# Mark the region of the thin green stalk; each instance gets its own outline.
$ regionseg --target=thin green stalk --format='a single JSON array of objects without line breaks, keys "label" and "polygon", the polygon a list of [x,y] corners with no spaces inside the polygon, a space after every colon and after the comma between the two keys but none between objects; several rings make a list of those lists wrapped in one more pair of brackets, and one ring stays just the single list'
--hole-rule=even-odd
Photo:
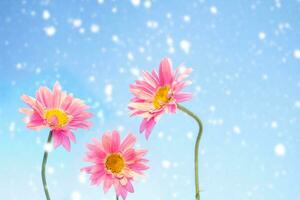
[{"label": "thin green stalk", "polygon": [[117,194],[116,196],[116,200],[119,200],[119,198]]},{"label": "thin green stalk", "polygon": [[195,145],[194,153],[195,157],[194,156],[195,178],[195,186],[196,196],[195,194],[196,200],[200,200],[200,196],[199,181],[198,161],[199,149],[199,145],[200,143],[203,130],[203,125],[199,117],[198,117],[192,112],[183,106],[177,104],[178,108],[179,109],[183,112],[187,114],[194,119],[197,123],[199,127],[199,131],[197,137]]},{"label": "thin green stalk", "polygon": [[[47,200],[51,200],[50,197],[48,190],[48,188],[46,178],[45,171],[46,173],[46,166],[48,157],[48,153],[46,149],[44,152],[44,154],[43,159],[41,172],[43,185],[44,190]],[[50,131],[48,138],[47,143],[51,143],[52,137],[52,131]]]}]

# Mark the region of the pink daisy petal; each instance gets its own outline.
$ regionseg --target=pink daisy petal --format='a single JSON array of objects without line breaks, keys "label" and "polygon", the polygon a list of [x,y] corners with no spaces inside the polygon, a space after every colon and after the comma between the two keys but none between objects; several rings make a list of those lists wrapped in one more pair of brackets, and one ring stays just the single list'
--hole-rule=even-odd
[{"label": "pink daisy petal", "polygon": [[129,149],[125,152],[123,152],[124,159],[127,161],[128,161],[132,160],[136,158],[136,153],[134,149]]},{"label": "pink daisy petal", "polygon": [[172,83],[173,79],[173,75],[171,63],[170,59],[166,58],[165,58],[161,61],[159,69],[159,77],[161,81],[161,85],[163,86],[166,85],[170,85]]},{"label": "pink daisy petal", "polygon": [[124,178],[119,179],[119,181],[122,186],[126,186],[128,182],[127,178],[126,177],[122,177]]},{"label": "pink daisy petal", "polygon": [[52,107],[52,102],[50,101],[52,98],[52,94],[50,90],[46,87],[42,87],[37,91],[36,95],[37,99],[37,101],[41,102],[42,105],[47,108],[52,108],[53,106]]},{"label": "pink daisy petal", "polygon": [[170,104],[167,106],[168,112],[172,113],[176,113],[177,108],[177,104],[175,103],[171,104]]},{"label": "pink daisy petal", "polygon": [[148,152],[147,150],[136,150],[136,156],[141,158],[145,156]]},{"label": "pink daisy petal", "polygon": [[148,169],[149,167],[141,163],[134,163],[136,164],[132,164],[130,167],[131,169],[139,171]]},{"label": "pink daisy petal", "polygon": [[176,98],[176,102],[183,102],[191,99],[192,98],[192,94],[190,93],[181,93],[174,95],[175,100]]},{"label": "pink daisy petal", "polygon": [[54,148],[56,148],[62,144],[63,138],[62,134],[59,132],[56,131],[52,132],[53,136],[54,146]]},{"label": "pink daisy petal", "polygon": [[36,112],[33,112],[30,117],[30,120],[27,125],[28,128],[34,129],[38,128],[37,129],[40,127],[45,127],[44,119]]},{"label": "pink daisy petal", "polygon": [[113,183],[113,180],[109,178],[107,178],[104,180],[103,189],[105,193],[109,190]]},{"label": "pink daisy petal", "polygon": [[52,103],[53,107],[58,108],[60,108],[62,94],[61,90],[61,86],[60,86],[59,82],[55,82],[53,89],[53,96]]},{"label": "pink daisy petal", "polygon": [[120,147],[120,136],[118,132],[114,130],[112,131],[112,135],[111,150],[113,152],[118,152]]},{"label": "pink daisy petal", "polygon": [[144,77],[145,81],[145,83],[147,83],[151,89],[155,89],[158,83],[154,77],[153,77],[151,73],[147,72],[143,72]]},{"label": "pink daisy petal", "polygon": [[136,137],[132,134],[128,134],[124,140],[121,144],[120,148],[122,152],[126,151],[127,149],[131,149],[134,145],[136,141]]},{"label": "pink daisy petal", "polygon": [[40,103],[33,98],[29,96],[25,95],[24,95],[21,97],[24,102],[32,108],[34,112],[35,112],[41,116],[43,115],[43,108]]},{"label": "pink daisy petal", "polygon": [[145,118],[141,121],[143,122],[140,124],[140,130],[139,130],[141,133],[144,132],[145,128],[146,129],[148,121],[149,120]]},{"label": "pink daisy petal", "polygon": [[131,193],[135,192],[134,191],[133,185],[132,185],[131,181],[128,181],[126,186],[126,190]]},{"label": "pink daisy petal", "polygon": [[152,118],[151,119],[146,121],[145,128],[144,127],[146,139],[149,139],[149,137],[154,126],[155,126],[156,122],[154,117]]},{"label": "pink daisy petal", "polygon": [[121,190],[121,195],[123,199],[124,200],[126,199],[127,195],[127,190],[126,189],[122,187]]},{"label": "pink daisy petal", "polygon": [[61,137],[64,138],[62,140],[62,144],[64,148],[68,151],[70,151],[71,147],[69,138],[65,136]]},{"label": "pink daisy petal", "polygon": [[60,108],[64,110],[68,110],[71,105],[73,102],[73,97],[69,95],[65,95],[67,96],[65,97],[63,102],[62,103]]},{"label": "pink daisy petal", "polygon": [[67,130],[66,134],[69,139],[74,142],[76,142],[76,138],[74,134],[72,133],[74,132],[68,131]]},{"label": "pink daisy petal", "polygon": [[112,152],[111,149],[111,134],[108,132],[106,132],[102,137],[102,144],[103,148],[106,153],[110,153]]}]

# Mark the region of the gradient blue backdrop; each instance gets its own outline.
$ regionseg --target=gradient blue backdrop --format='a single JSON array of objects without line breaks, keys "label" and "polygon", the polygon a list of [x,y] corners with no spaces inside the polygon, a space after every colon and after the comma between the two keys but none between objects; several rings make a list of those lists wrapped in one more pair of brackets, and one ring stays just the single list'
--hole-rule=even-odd
[{"label": "gradient blue backdrop", "polygon": [[144,0],[124,1],[94,0],[44,0],[38,1],[0,0],[0,185],[0,200],[38,200],[45,199],[41,185],[40,170],[44,143],[47,138],[48,130],[37,132],[26,129],[18,109],[25,106],[20,99],[21,94],[34,95],[40,85],[52,86],[58,79],[64,89],[83,99],[89,104],[94,115],[92,129],[88,131],[76,131],[77,143],[72,145],[72,150],[69,154],[61,148],[51,152],[48,162],[48,183],[53,200],[69,200],[114,199],[113,190],[105,195],[100,187],[89,186],[88,176],[80,174],[79,168],[88,165],[82,160],[85,150],[85,144],[95,137],[100,137],[105,130],[120,129],[123,135],[132,130],[138,137],[138,147],[149,149],[150,169],[145,176],[134,183],[136,192],[128,196],[128,200],[179,200],[194,199],[193,149],[197,128],[192,120],[178,111],[177,115],[165,115],[156,126],[148,142],[138,131],[140,118],[128,118],[127,104],[131,96],[127,86],[138,78],[141,71],[156,68],[161,58],[167,56],[171,58],[175,66],[183,64],[194,69],[190,78],[193,83],[187,90],[194,93],[194,98],[184,105],[200,115],[205,125],[200,157],[200,178],[203,200],[300,200],[299,172],[300,132],[300,0],[241,1],[177,0]]}]

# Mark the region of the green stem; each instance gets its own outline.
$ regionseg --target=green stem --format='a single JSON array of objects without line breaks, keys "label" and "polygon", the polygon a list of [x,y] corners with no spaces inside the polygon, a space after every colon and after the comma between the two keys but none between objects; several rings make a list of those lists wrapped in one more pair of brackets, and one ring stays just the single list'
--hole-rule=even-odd
[{"label": "green stem", "polygon": [[119,198],[117,194],[116,196],[116,200],[119,200]]},{"label": "green stem", "polygon": [[[48,153],[46,149],[44,152],[44,154],[43,159],[41,172],[43,185],[44,190],[47,200],[51,200],[50,197],[48,190],[48,186],[47,185],[45,171],[46,173],[46,166],[48,157]],[[48,138],[47,143],[50,144],[52,139],[52,131],[50,131]]]},{"label": "green stem", "polygon": [[197,137],[195,145],[194,153],[195,155],[194,159],[195,171],[195,186],[196,196],[195,194],[196,200],[200,200],[199,180],[198,162],[199,146],[200,143],[203,130],[203,125],[199,117],[198,117],[192,112],[183,106],[177,104],[178,109],[192,117],[197,123],[199,127],[199,131]]}]

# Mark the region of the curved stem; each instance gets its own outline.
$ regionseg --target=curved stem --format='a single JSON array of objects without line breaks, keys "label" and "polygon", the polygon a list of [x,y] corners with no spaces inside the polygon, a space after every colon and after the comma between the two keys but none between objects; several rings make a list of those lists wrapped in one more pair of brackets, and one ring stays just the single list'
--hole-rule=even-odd
[{"label": "curved stem", "polygon": [[[47,185],[45,171],[46,173],[46,166],[48,157],[48,153],[46,149],[44,152],[44,154],[43,159],[41,172],[43,185],[45,194],[47,199],[48,200],[50,200],[50,196],[48,191],[48,187]],[[48,138],[47,143],[51,143],[52,137],[52,131],[50,131]]]},{"label": "curved stem", "polygon": [[199,131],[197,137],[195,145],[194,155],[195,155],[194,159],[195,171],[195,186],[196,196],[196,200],[200,200],[199,180],[198,162],[199,146],[200,143],[203,130],[203,125],[199,117],[198,117],[192,112],[183,106],[177,104],[178,109],[192,117],[197,123],[199,127]]}]

